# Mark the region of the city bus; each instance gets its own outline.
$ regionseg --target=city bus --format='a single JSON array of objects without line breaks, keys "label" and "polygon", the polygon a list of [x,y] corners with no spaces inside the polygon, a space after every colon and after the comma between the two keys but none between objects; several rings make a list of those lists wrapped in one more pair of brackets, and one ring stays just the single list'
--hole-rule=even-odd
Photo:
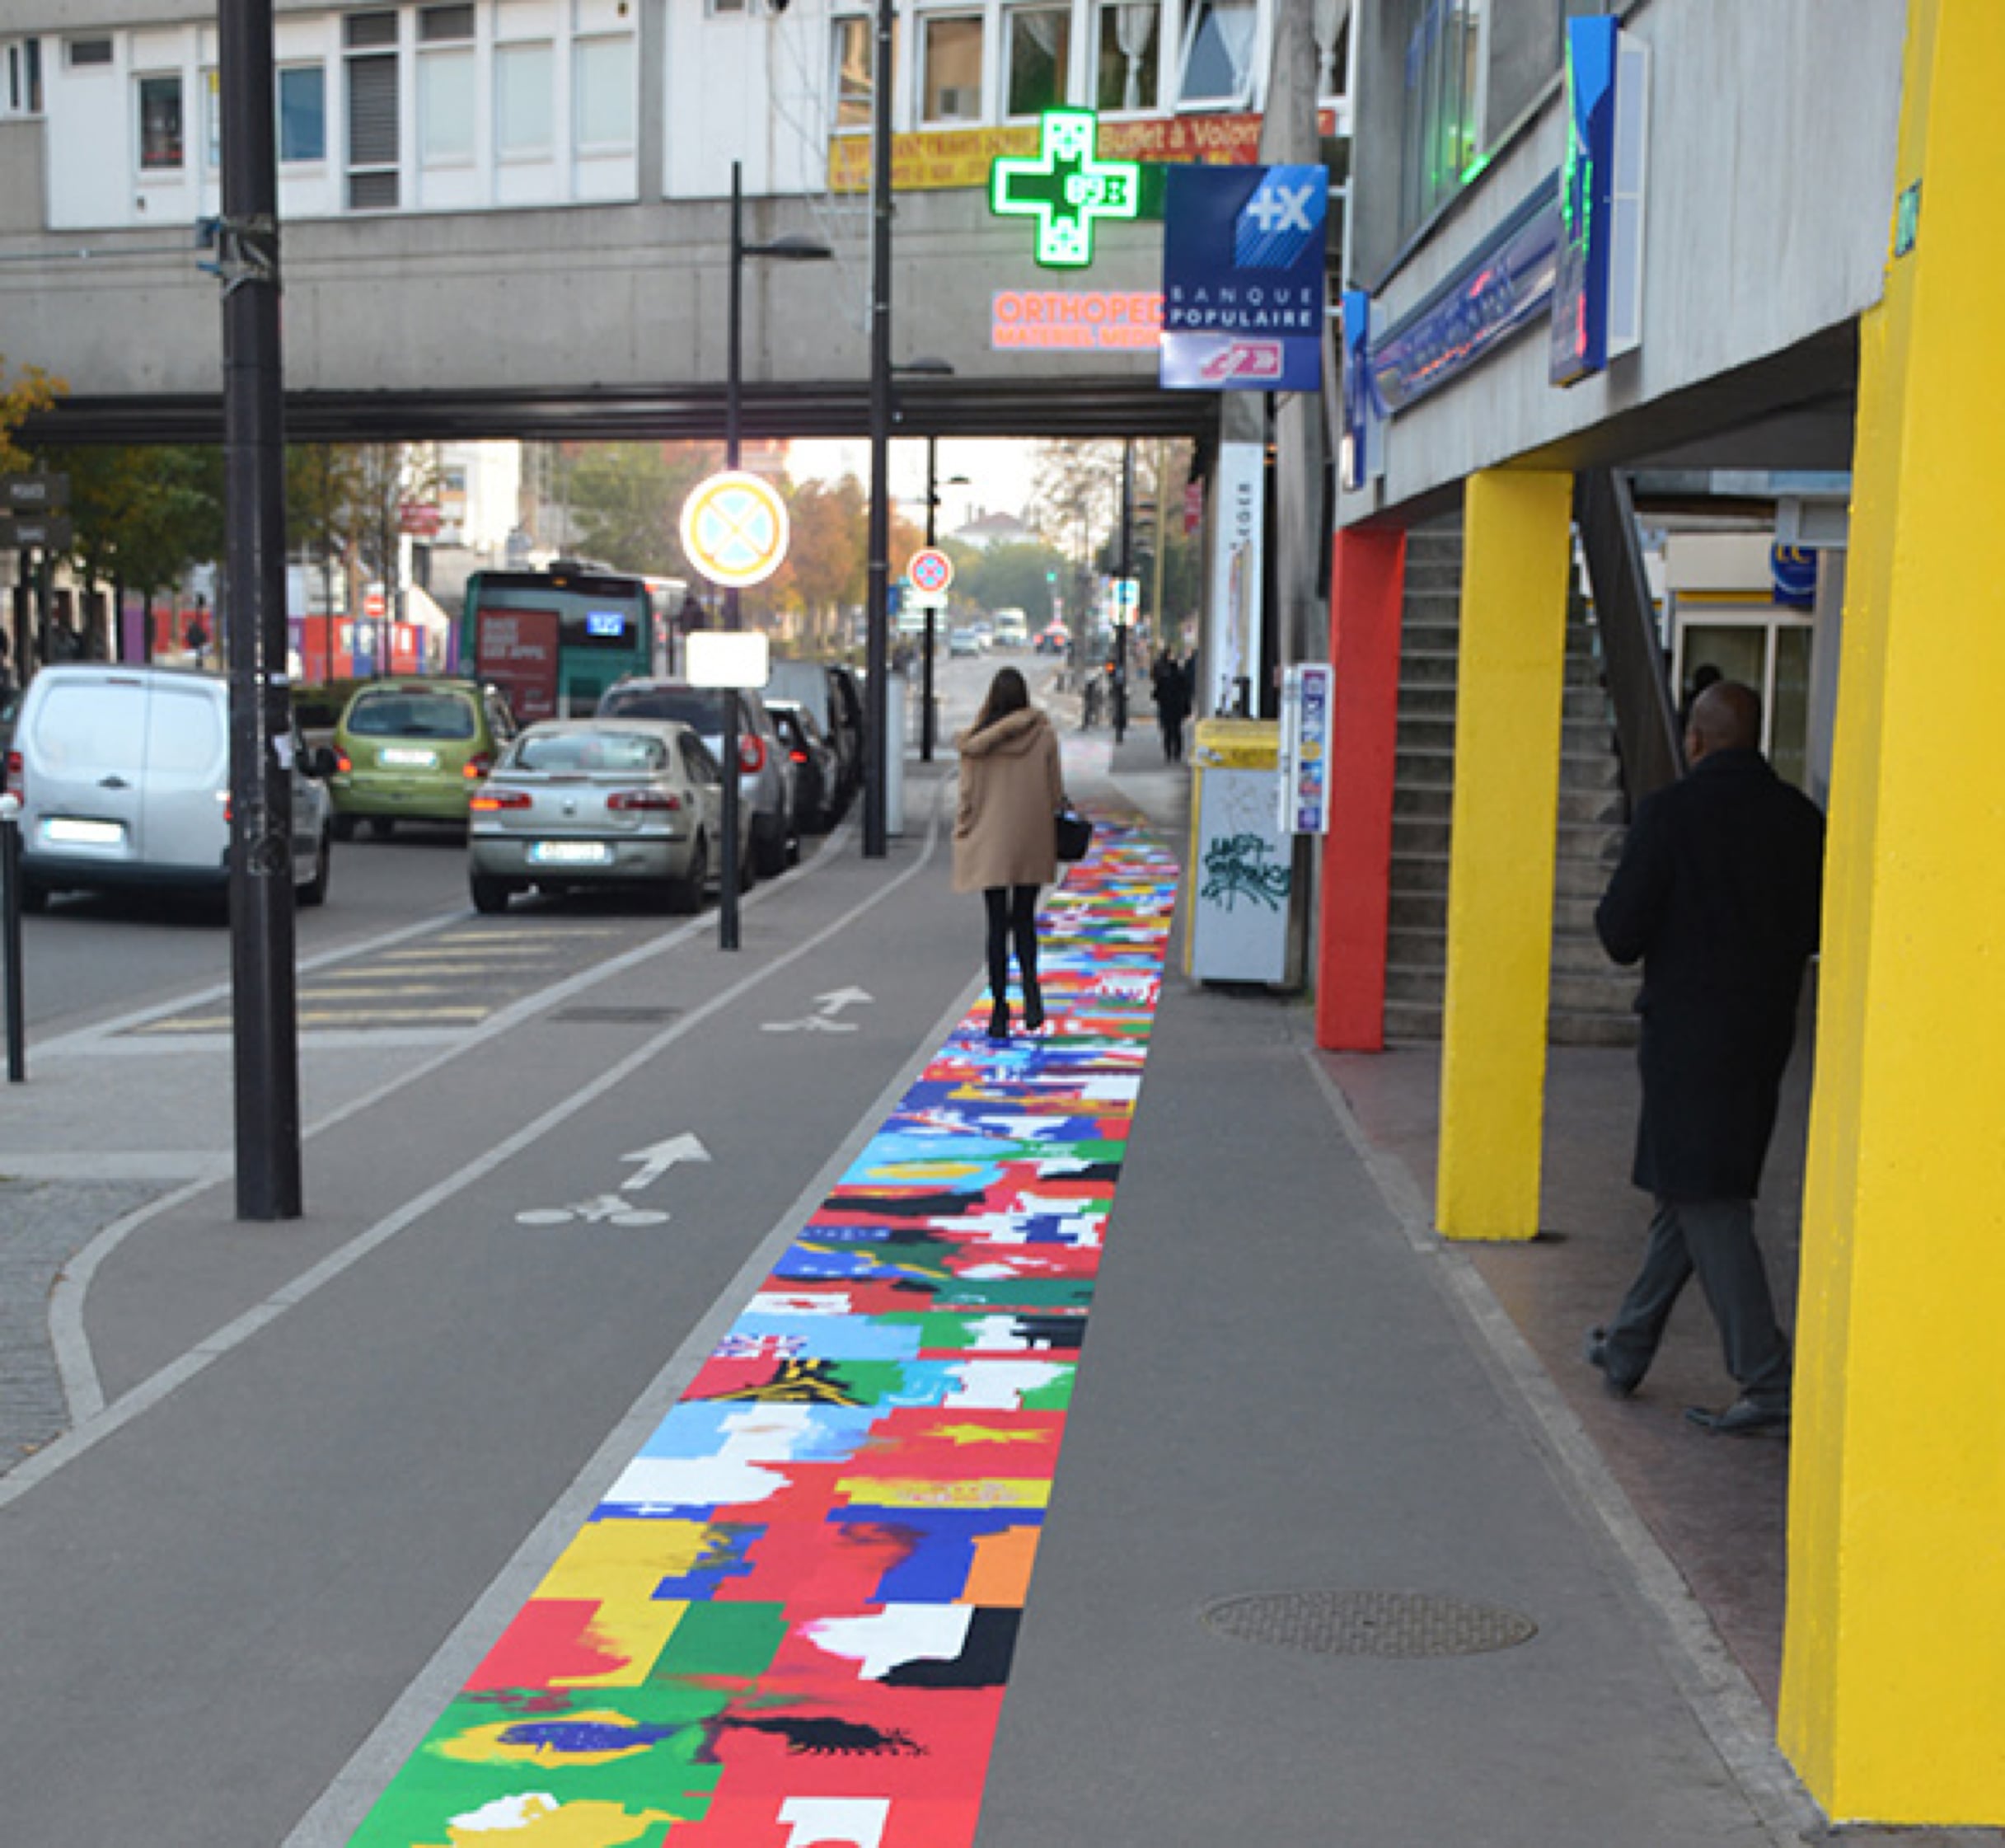
[{"label": "city bus", "polygon": [[591,715],[607,689],[624,677],[665,675],[672,670],[674,626],[687,589],[680,580],[625,575],[589,561],[560,560],[542,570],[477,571],[468,582],[458,640],[458,670],[503,688],[519,720]]}]

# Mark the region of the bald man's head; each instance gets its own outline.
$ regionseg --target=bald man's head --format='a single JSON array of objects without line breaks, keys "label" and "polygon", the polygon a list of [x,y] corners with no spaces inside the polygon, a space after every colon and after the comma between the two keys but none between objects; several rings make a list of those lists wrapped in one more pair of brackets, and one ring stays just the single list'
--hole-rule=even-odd
[{"label": "bald man's head", "polygon": [[1759,748],[1761,733],[1761,704],[1759,694],[1744,683],[1722,680],[1706,688],[1693,703],[1686,729],[1687,757],[1694,762],[1716,751]]}]

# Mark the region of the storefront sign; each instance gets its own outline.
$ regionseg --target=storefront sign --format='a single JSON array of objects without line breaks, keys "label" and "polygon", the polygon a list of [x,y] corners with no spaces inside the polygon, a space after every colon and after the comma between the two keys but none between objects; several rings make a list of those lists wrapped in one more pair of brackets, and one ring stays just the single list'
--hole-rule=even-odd
[{"label": "storefront sign", "polygon": [[1154,349],[1159,342],[1164,299],[1159,293],[1048,289],[1000,290],[992,297],[991,347],[995,349]]},{"label": "storefront sign", "polygon": [[1609,359],[1639,345],[1647,49],[1621,32],[1614,17],[1573,18],[1567,22],[1566,150],[1558,181],[1559,227],[1551,331],[1550,381],[1565,387],[1604,369]]},{"label": "storefront sign", "polygon": [[[1098,149],[1103,158],[1144,163],[1245,166],[1257,162],[1262,119],[1258,114],[1188,115],[1141,120],[1100,120]],[[898,191],[986,188],[996,157],[1033,156],[1040,147],[1040,128],[1035,122],[997,127],[933,129],[896,134],[892,143],[893,186]],[[833,137],[829,146],[829,190],[838,194],[866,194],[871,187],[871,137],[866,133]],[[1327,138],[1336,132],[1333,110],[1321,111],[1321,134]]]},{"label": "storefront sign", "polygon": [[1558,232],[1557,174],[1542,183],[1451,274],[1371,348],[1371,372],[1379,400],[1389,414],[1396,414],[1470,368],[1528,326],[1552,301]]},{"label": "storefront sign", "polygon": [[1277,166],[1244,169],[1179,167],[1169,171],[1165,210],[1164,315],[1161,382],[1166,388],[1313,391],[1320,386],[1328,186],[1327,169],[1319,166]]},{"label": "storefront sign", "polygon": [[1345,290],[1342,302],[1342,368],[1341,424],[1337,444],[1341,483],[1346,491],[1356,491],[1383,471],[1384,406],[1379,402],[1372,377],[1370,348],[1373,313],[1370,295],[1362,289]]}]

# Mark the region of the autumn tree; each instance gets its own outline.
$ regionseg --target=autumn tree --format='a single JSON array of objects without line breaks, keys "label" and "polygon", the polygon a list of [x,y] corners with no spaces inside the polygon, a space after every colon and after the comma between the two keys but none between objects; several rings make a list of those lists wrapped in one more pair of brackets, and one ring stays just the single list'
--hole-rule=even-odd
[{"label": "autumn tree", "polygon": [[794,488],[789,498],[791,533],[789,556],[780,574],[803,612],[809,640],[819,644],[832,640],[839,631],[841,612],[863,602],[867,589],[867,508],[864,490],[854,476],[846,475],[835,483],[809,481]]},{"label": "autumn tree", "polygon": [[10,382],[4,355],[0,355],[0,472],[25,471],[31,467],[35,457],[15,443],[14,438],[26,418],[49,408],[68,389],[63,381],[33,365],[22,368]]}]

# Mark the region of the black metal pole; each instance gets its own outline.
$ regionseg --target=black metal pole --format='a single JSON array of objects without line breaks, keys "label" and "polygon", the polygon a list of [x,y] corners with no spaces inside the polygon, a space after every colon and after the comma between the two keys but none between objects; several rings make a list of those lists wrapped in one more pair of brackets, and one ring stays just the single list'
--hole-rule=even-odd
[{"label": "black metal pole", "polygon": [[890,299],[892,270],[892,105],[894,0],[878,0],[874,73],[874,211],[870,304],[869,495],[866,621],[866,780],[863,836],[864,856],[882,858],[888,851],[888,443],[891,420]]},{"label": "black metal pole", "polygon": [[0,810],[0,878],[4,879],[3,902],[3,947],[0,947],[5,965],[7,1076],[10,1082],[21,1083],[26,1080],[24,993],[21,879],[21,842],[17,802],[10,797]]},{"label": "black metal pole", "polygon": [[[921,743],[921,760],[930,764],[934,759],[935,740],[935,684],[936,612],[930,602],[925,610],[922,652]],[[930,550],[936,544],[936,439],[930,434],[926,439],[926,488],[925,543]]]},{"label": "black metal pole", "polygon": [[[719,948],[733,952],[740,947],[739,886],[741,876],[739,830],[740,814],[739,725],[736,693],[729,690],[718,691],[724,712],[723,751],[724,775],[722,797],[724,842],[719,912]],[[726,468],[735,471],[741,462],[742,274],[743,256],[741,163],[733,161],[731,191],[726,424]],[[725,631],[737,633],[743,626],[738,587],[724,589],[723,624]]]},{"label": "black metal pole", "polygon": [[1117,744],[1124,740],[1128,714],[1128,617],[1127,589],[1132,577],[1132,543],[1134,471],[1134,441],[1131,438],[1124,442],[1122,484],[1119,575],[1113,629],[1116,654],[1113,704],[1113,741]]},{"label": "black metal pole", "polygon": [[283,420],[272,0],[220,0],[219,80],[223,138],[223,345],[232,829],[231,889],[237,1217],[251,1221],[297,1217],[302,1210],[289,769],[280,759],[290,740],[289,689],[287,682]]}]

